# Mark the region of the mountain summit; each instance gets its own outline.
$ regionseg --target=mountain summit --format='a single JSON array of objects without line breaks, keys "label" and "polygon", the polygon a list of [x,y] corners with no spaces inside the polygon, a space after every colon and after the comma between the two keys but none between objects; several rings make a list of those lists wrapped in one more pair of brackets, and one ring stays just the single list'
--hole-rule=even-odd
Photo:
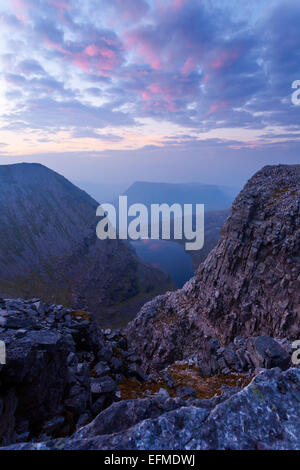
[{"label": "mountain summit", "polygon": [[205,204],[205,211],[211,211],[230,208],[232,204],[234,197],[237,193],[234,189],[216,185],[197,183],[169,183],[147,182],[134,182],[124,194],[128,197],[128,204],[143,203],[148,207],[152,204],[157,204],[166,203],[170,205],[175,203],[182,204]]}]

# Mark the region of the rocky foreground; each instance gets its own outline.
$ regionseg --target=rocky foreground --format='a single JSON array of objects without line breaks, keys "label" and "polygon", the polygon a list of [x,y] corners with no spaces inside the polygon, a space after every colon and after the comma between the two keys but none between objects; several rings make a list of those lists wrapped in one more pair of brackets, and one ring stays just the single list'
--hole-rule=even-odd
[{"label": "rocky foreground", "polygon": [[6,343],[7,363],[0,368],[0,446],[11,449],[300,449],[300,369],[292,364],[292,341],[299,339],[300,271],[300,165],[265,167],[249,181],[235,202],[219,243],[189,282],[181,290],[161,296],[146,304],[125,332],[99,329],[92,314],[55,305],[48,305],[38,300],[0,299],[0,339]]},{"label": "rocky foreground", "polygon": [[127,349],[126,339],[117,331],[106,330],[101,332],[91,314],[81,311],[74,311],[61,306],[43,304],[38,298],[26,301],[19,299],[0,299],[0,339],[6,343],[6,365],[0,365],[0,443],[4,444],[37,438],[41,439],[57,435],[69,435],[78,427],[88,422],[101,411],[115,401],[120,400],[121,395],[118,384],[128,378],[145,379],[146,377],[139,365],[139,359]]},{"label": "rocky foreground", "polygon": [[[238,337],[231,348],[218,348],[216,353],[228,368],[220,374],[204,379],[201,370],[193,360],[179,362],[151,377],[143,372],[140,359],[128,349],[126,337],[118,331],[100,330],[90,314],[54,305],[48,306],[36,298],[30,301],[1,299],[0,304],[0,339],[6,343],[7,363],[0,368],[0,444],[10,449],[251,449],[259,448],[295,449],[300,447],[300,370],[290,367],[291,350],[289,342],[265,337],[248,338],[247,342]],[[232,354],[243,351],[245,359],[238,368],[232,361]]]}]

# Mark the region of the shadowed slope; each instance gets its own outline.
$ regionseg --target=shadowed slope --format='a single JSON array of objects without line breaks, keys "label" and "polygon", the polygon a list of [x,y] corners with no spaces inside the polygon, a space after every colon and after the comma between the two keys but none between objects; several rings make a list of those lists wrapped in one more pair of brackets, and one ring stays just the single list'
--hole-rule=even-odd
[{"label": "shadowed slope", "polygon": [[[46,300],[78,308],[84,308],[97,313],[104,323],[117,325],[126,323],[136,312],[143,302],[158,292],[165,292],[171,285],[166,275],[138,259],[127,243],[116,240],[99,241],[95,231],[98,220],[96,215],[97,202],[60,175],[39,164],[23,164],[0,166],[0,292],[15,296],[29,297],[38,296]],[[122,306],[125,301],[127,306]]]}]

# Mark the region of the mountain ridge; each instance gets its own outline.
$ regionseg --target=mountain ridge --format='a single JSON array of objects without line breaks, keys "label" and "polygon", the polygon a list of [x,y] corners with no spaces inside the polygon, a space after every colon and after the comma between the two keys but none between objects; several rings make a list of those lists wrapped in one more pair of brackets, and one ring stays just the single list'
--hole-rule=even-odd
[{"label": "mountain ridge", "polygon": [[160,204],[164,203],[171,204],[175,203],[182,204],[205,204],[205,210],[208,211],[227,209],[232,206],[233,196],[237,191],[231,188],[211,184],[197,183],[168,183],[148,182],[136,181],[122,194],[128,196],[128,205],[135,203],[143,203],[147,206],[154,204]]}]

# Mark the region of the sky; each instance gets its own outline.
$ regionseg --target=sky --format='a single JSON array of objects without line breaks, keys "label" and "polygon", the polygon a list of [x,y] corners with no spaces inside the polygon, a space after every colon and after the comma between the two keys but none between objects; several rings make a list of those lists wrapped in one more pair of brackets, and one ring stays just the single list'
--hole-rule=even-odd
[{"label": "sky", "polygon": [[291,102],[293,80],[300,80],[300,1],[294,0],[2,0],[0,6],[0,164],[28,161],[44,163],[74,181],[114,188],[139,180],[179,182],[197,181],[240,186],[257,170],[267,164],[300,163],[300,107]]}]

